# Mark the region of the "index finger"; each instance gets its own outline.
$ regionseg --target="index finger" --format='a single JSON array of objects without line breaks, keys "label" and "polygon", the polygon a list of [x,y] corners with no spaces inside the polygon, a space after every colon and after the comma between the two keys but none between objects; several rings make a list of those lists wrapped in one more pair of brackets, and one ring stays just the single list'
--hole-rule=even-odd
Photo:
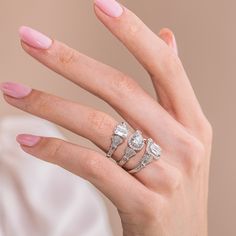
[{"label": "index finger", "polygon": [[178,56],[166,43],[151,30],[131,11],[114,0],[95,0],[95,12],[100,21],[118,38],[137,59],[149,73],[151,77],[158,95],[160,90],[164,93],[168,100],[169,107],[164,108],[171,112],[172,116],[183,125],[194,129],[198,129],[198,124],[201,119],[203,114],[200,107],[188,78],[183,66]]}]

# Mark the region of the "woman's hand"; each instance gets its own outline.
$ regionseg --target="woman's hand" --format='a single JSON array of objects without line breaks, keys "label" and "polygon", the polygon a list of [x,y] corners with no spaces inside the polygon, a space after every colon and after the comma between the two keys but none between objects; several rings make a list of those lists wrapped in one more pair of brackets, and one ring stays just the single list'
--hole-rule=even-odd
[{"label": "woman's hand", "polygon": [[[17,139],[24,151],[46,161],[56,164],[89,181],[105,194],[117,206],[122,222],[124,235],[142,235],[155,236],[159,235],[174,236],[207,236],[207,214],[208,180],[210,156],[212,137],[212,130],[200,107],[180,60],[177,55],[177,48],[173,33],[166,29],[162,30],[158,38],[140,19],[127,9],[113,0],[95,0],[95,13],[102,22],[128,49],[137,59],[149,73],[158,97],[158,101],[154,99],[141,88],[133,79],[117,70],[94,60],[80,53],[57,41],[51,39],[27,27],[21,27],[20,34],[23,48],[26,52],[51,69],[110,104],[133,128],[141,130],[146,137],[150,137],[162,147],[162,155],[160,160],[153,162],[136,174],[132,175],[125,171],[135,167],[144,153],[144,149],[126,164],[124,169],[97,152],[86,148],[53,138],[28,135],[19,135]],[[33,90],[25,86],[13,83],[5,83],[1,85],[6,102],[20,109],[51,121],[90,140],[106,152],[109,148],[113,131],[118,122],[108,115],[102,112],[37,90]],[[114,160],[120,160],[127,145],[126,140],[115,152],[113,156]]]}]

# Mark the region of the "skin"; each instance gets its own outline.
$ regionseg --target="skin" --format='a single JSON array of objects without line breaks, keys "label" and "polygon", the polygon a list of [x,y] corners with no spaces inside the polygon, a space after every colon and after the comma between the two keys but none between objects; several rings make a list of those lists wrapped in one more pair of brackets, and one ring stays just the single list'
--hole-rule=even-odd
[{"label": "skin", "polygon": [[[55,40],[49,50],[42,50],[34,48],[22,42],[22,46],[25,51],[43,64],[79,86],[94,94],[108,103],[135,129],[140,129],[145,137],[151,137],[163,148],[162,159],[153,162],[141,171],[134,175],[128,174],[125,170],[135,167],[143,154],[144,150],[128,162],[123,169],[96,151],[61,140],[43,136],[38,143],[31,147],[20,145],[24,151],[40,159],[56,164],[89,181],[111,200],[117,208],[122,222],[124,236],[207,236],[207,208],[209,168],[212,138],[212,128],[201,109],[179,57],[177,48],[173,33],[168,29],[163,29],[157,37],[137,16],[125,7],[122,15],[117,18],[110,18],[95,6],[95,12],[98,18],[128,49],[148,72],[155,88],[158,99],[154,99],[141,88],[133,79],[117,70],[92,59]],[[109,149],[111,136],[114,128],[118,122],[109,115],[97,110],[37,90],[33,90],[28,96],[18,99],[4,95],[5,100],[11,105],[27,112],[51,121],[71,131],[92,141],[105,152]],[[116,161],[120,159],[126,146],[126,142],[118,148],[113,157]]]}]

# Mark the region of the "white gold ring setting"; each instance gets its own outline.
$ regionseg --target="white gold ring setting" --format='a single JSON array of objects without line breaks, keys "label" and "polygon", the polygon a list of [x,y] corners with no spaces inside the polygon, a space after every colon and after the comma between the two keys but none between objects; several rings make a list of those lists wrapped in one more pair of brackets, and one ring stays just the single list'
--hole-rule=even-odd
[{"label": "white gold ring setting", "polygon": [[150,137],[147,141],[147,145],[146,150],[144,155],[137,166],[131,170],[127,171],[131,174],[134,174],[138,172],[144,168],[148,165],[153,161],[155,160],[159,160],[160,159],[162,150],[160,146],[155,143]]},{"label": "white gold ring setting", "polygon": [[118,163],[120,166],[124,166],[129,160],[137,154],[137,152],[141,151],[143,148],[145,144],[145,140],[142,135],[142,132],[138,130],[132,135],[131,135],[128,141],[128,145],[125,150],[125,152],[122,158]]},{"label": "white gold ring setting", "polygon": [[107,158],[111,158],[113,154],[118,147],[120,145],[121,145],[128,136],[129,131],[126,123],[125,122],[121,122],[115,127],[111,140],[111,144],[109,149],[106,155]]}]

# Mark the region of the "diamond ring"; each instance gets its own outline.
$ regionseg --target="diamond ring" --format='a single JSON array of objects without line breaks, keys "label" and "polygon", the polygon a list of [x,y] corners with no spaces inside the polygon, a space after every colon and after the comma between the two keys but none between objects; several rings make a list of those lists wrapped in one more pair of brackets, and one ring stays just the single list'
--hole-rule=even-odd
[{"label": "diamond ring", "polygon": [[147,145],[146,150],[144,155],[137,166],[134,169],[127,171],[131,174],[137,173],[138,172],[144,168],[154,160],[159,160],[161,156],[161,151],[162,151],[160,146],[155,143],[150,137],[147,141]]},{"label": "diamond ring", "polygon": [[119,145],[121,145],[127,137],[129,132],[128,129],[127,124],[124,122],[122,122],[116,126],[113,133],[111,140],[111,145],[108,152],[107,151],[106,157],[111,158],[113,154]]},{"label": "diamond ring", "polygon": [[142,150],[142,147],[143,149],[145,143],[145,139],[143,138],[142,133],[142,132],[138,130],[132,135],[131,135],[128,141],[128,145],[125,150],[125,153],[120,161],[118,161],[118,163],[120,166],[124,166],[132,157],[136,155],[138,151]]}]

